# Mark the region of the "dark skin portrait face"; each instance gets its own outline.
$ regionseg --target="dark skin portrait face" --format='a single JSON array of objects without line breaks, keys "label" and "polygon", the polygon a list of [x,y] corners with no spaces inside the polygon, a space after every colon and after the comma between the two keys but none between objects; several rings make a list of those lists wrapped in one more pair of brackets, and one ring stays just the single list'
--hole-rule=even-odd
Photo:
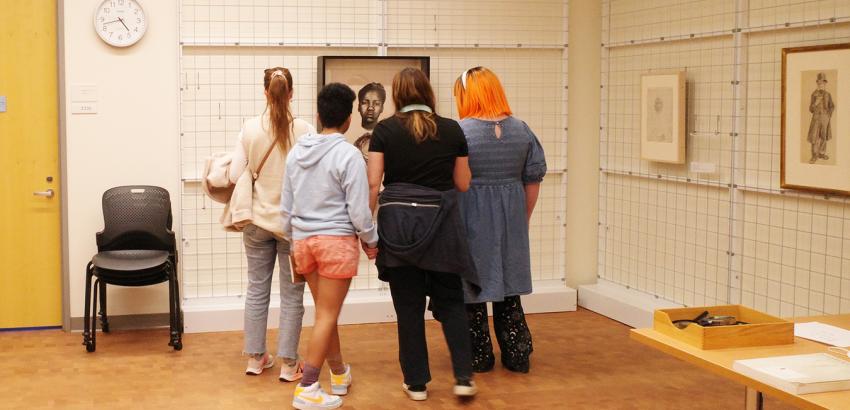
[{"label": "dark skin portrait face", "polygon": [[359,101],[359,110],[362,120],[362,128],[369,130],[373,130],[384,108],[384,100],[380,98],[379,94],[373,90],[365,93],[364,98]]}]

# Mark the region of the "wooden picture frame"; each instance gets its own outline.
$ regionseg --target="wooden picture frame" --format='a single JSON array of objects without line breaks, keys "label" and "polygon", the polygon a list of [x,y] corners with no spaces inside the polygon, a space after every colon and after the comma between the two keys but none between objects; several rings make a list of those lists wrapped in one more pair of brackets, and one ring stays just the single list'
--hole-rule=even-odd
[{"label": "wooden picture frame", "polygon": [[[319,56],[317,67],[317,85],[319,90],[328,83],[339,82],[350,86],[357,95],[352,112],[352,121],[350,129],[345,135],[347,140],[359,148],[366,156],[371,131],[377,122],[394,114],[396,109],[392,97],[392,80],[395,74],[407,67],[419,68],[430,77],[430,57],[424,56]],[[317,128],[321,129],[321,124],[317,124]]]},{"label": "wooden picture frame", "polygon": [[840,44],[782,48],[781,97],[781,139],[780,188],[817,192],[827,194],[850,195],[850,113],[848,105],[850,101],[850,43]]},{"label": "wooden picture frame", "polygon": [[650,161],[677,164],[685,164],[686,156],[686,71],[681,71],[645,73],[641,76],[640,95],[640,112],[641,158]]}]

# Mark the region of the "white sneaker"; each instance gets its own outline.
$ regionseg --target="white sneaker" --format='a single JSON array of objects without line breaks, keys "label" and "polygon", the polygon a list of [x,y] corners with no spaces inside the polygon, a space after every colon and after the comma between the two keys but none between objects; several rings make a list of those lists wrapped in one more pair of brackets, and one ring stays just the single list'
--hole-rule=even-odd
[{"label": "white sneaker", "polygon": [[466,384],[456,383],[453,388],[453,391],[456,396],[467,397],[471,397],[477,394],[477,388],[475,382],[470,380],[466,386]]},{"label": "white sneaker", "polygon": [[342,405],[342,399],[338,396],[328,394],[322,390],[318,381],[309,386],[305,387],[299,384],[295,389],[292,405],[295,409],[306,410],[336,409]]},{"label": "white sneaker", "polygon": [[348,392],[348,390],[352,383],[351,368],[349,364],[345,364],[345,373],[338,375],[333,373],[333,371],[330,371],[331,377],[330,376],[331,384],[331,394],[338,395],[346,395]]},{"label": "white sneaker", "polygon": [[301,361],[297,361],[294,365],[288,365],[282,362],[280,375],[279,380],[283,382],[291,382],[296,381],[301,379],[303,375],[303,364]]},{"label": "white sneaker", "polygon": [[259,375],[266,369],[273,367],[275,361],[273,357],[266,353],[259,360],[252,356],[249,358],[248,363],[246,370],[246,375]]},{"label": "white sneaker", "polygon": [[403,384],[403,389],[409,398],[414,401],[422,401],[426,400],[428,395],[427,390],[421,391],[412,391],[408,388],[412,387],[406,384]]}]

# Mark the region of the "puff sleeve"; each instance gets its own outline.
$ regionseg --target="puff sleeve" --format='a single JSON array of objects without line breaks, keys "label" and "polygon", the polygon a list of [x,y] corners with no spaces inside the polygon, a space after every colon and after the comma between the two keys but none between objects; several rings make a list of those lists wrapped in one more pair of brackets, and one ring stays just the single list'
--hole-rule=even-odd
[{"label": "puff sleeve", "polygon": [[531,184],[540,183],[543,179],[547,171],[545,155],[542,145],[534,133],[526,123],[525,127],[529,138],[529,148],[527,154],[525,165],[523,170],[522,179],[524,184]]}]

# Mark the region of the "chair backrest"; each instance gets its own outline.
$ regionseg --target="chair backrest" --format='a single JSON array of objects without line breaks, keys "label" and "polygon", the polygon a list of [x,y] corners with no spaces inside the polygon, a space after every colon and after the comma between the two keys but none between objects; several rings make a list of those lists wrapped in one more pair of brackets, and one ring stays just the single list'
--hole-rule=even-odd
[{"label": "chair backrest", "polygon": [[104,229],[96,234],[98,251],[104,251],[142,249],[164,250],[176,255],[176,246],[174,233],[171,229],[172,225],[171,203],[168,191],[161,187],[141,186],[122,186],[109,189],[103,194],[102,203],[104,222]]}]

